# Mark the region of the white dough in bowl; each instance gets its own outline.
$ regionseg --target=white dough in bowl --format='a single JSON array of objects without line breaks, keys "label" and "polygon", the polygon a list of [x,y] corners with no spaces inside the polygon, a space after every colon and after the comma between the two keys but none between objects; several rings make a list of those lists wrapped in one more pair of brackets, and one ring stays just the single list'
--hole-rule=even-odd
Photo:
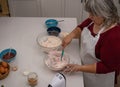
[{"label": "white dough in bowl", "polygon": [[45,36],[41,37],[43,36],[38,36],[37,38],[37,42],[43,52],[48,53],[50,51],[57,50],[61,47],[62,41],[59,37],[53,36]]},{"label": "white dough in bowl", "polygon": [[40,42],[40,45],[44,47],[55,47],[59,46],[62,42],[61,41],[58,37],[52,36],[45,36],[47,37],[43,37]]}]

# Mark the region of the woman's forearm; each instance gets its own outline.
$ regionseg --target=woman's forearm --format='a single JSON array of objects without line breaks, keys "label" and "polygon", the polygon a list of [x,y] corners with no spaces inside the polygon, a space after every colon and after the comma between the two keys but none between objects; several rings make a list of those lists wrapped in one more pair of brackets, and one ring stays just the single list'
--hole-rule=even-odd
[{"label": "woman's forearm", "polygon": [[81,66],[80,64],[79,71],[92,73],[96,73],[96,63],[92,64],[86,65],[84,65]]},{"label": "woman's forearm", "polygon": [[68,35],[72,38],[79,38],[81,33],[81,29],[78,27],[77,27]]}]

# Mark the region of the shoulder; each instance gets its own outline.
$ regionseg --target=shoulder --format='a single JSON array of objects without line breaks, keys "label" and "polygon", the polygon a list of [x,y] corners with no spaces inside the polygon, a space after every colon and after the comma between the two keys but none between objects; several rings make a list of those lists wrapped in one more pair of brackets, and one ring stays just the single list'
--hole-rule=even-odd
[{"label": "shoulder", "polygon": [[113,39],[118,38],[120,39],[120,24],[117,25],[111,29],[101,34],[101,37],[105,37],[109,39],[107,40],[111,39],[109,40]]},{"label": "shoulder", "polygon": [[103,46],[104,44],[105,48],[107,46],[113,46],[114,47],[119,45],[119,47],[120,47],[119,43],[120,45],[120,24],[111,29],[101,34],[99,39],[98,44]]},{"label": "shoulder", "polygon": [[85,20],[76,27],[80,27],[82,30],[85,26],[86,27],[93,21],[89,18],[88,18]]}]

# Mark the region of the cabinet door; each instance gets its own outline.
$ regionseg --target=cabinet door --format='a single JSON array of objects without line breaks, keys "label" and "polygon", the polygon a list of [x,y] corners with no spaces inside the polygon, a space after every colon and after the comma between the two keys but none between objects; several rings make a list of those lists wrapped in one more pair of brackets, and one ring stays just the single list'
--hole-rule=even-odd
[{"label": "cabinet door", "polygon": [[71,0],[64,0],[66,1],[65,4],[65,17],[76,17],[78,21],[79,22],[83,21],[87,16],[87,14],[84,10],[83,4],[81,0],[73,0],[75,1]]},{"label": "cabinet door", "polygon": [[39,0],[8,0],[9,4],[10,12],[11,16],[24,17],[31,17],[40,16],[41,15],[40,4]]},{"label": "cabinet door", "polygon": [[118,10],[118,13],[120,17],[120,0],[113,0]]},{"label": "cabinet door", "polygon": [[42,7],[41,5],[42,11],[42,16],[47,17],[60,17],[64,16],[64,0],[41,0],[41,3]]}]

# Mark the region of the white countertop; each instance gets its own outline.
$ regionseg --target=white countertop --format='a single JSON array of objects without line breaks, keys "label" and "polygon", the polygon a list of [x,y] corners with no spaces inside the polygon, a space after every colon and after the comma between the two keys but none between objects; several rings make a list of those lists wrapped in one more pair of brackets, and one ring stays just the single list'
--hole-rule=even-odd
[{"label": "white countertop", "polygon": [[[2,84],[6,87],[27,87],[27,81],[26,76],[23,75],[23,72],[27,70],[28,71],[33,71],[37,73],[39,78],[37,87],[47,87],[57,72],[50,70],[46,67],[43,61],[44,57],[44,54],[40,49],[36,41],[37,36],[40,34],[45,34],[47,33],[46,30],[47,29],[44,23],[46,22],[44,21],[50,18],[32,17],[13,17],[9,18],[5,17],[0,17],[0,52],[4,49],[12,47],[12,48],[16,49],[17,53],[15,63],[18,67],[18,70],[14,72],[15,71],[11,71],[7,78],[0,80],[0,87]],[[66,87],[84,87],[83,82],[83,76],[81,72],[77,73],[76,73],[69,75],[70,74],[65,74],[66,80],[67,80],[67,84]],[[71,55],[70,58],[74,63],[77,63],[82,64],[80,63],[79,52],[79,41],[77,40],[73,40],[71,44],[65,49],[65,53],[66,52]],[[76,27],[77,23],[77,22],[76,18],[56,18],[54,19],[60,20],[64,20],[63,22],[59,22],[58,27],[60,27],[62,31],[70,32]]]}]

